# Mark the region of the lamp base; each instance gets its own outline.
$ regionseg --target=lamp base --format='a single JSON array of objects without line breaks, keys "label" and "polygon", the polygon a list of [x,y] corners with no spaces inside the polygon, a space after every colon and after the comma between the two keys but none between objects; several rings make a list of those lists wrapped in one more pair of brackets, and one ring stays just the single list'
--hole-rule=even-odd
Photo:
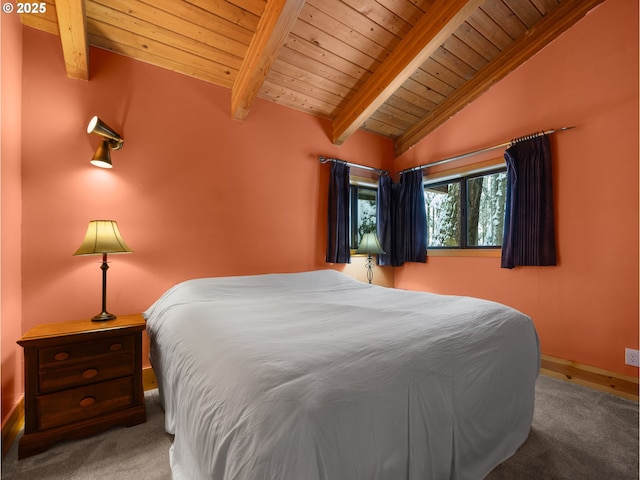
[{"label": "lamp base", "polygon": [[117,318],[116,315],[104,311],[99,314],[91,318],[92,321],[105,321],[112,320]]},{"label": "lamp base", "polygon": [[371,284],[371,282],[372,284],[374,263],[371,254],[369,254],[365,264],[365,268],[367,269],[367,275],[368,283]]}]

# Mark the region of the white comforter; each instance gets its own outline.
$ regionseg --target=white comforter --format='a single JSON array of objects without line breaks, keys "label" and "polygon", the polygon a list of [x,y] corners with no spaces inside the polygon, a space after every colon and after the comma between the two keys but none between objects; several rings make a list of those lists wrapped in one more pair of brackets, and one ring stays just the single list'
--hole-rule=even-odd
[{"label": "white comforter", "polygon": [[151,344],[151,359],[159,384],[166,415],[166,431],[175,434],[170,458],[174,480],[426,480],[457,479],[480,480],[526,440],[533,415],[535,381],[539,370],[539,351],[536,330],[528,317],[504,305],[477,299],[397,290],[364,284],[331,269],[314,272],[189,280],[171,288],[145,312]]}]

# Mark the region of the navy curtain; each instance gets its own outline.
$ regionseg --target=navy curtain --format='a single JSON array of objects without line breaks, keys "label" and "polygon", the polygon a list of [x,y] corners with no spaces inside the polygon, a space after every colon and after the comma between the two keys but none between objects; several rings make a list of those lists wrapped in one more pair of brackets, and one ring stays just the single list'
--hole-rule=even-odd
[{"label": "navy curtain", "polygon": [[401,266],[405,262],[426,262],[426,239],[427,229],[423,179],[422,171],[412,171],[402,175],[399,184],[394,184],[391,178],[381,177],[378,192],[378,233],[383,249],[388,253],[378,256],[379,265]]},{"label": "navy curtain", "polygon": [[392,243],[392,237],[395,230],[393,223],[393,208],[394,202],[392,198],[395,185],[391,177],[387,175],[379,177],[377,200],[377,234],[382,248],[386,253],[377,255],[377,263],[382,266],[389,265],[393,265],[392,256],[395,249]]},{"label": "navy curtain", "polygon": [[535,138],[517,142],[505,151],[505,160],[507,164],[507,184],[504,233],[501,268],[513,268],[517,266],[541,266],[556,265],[556,249],[553,205],[552,174],[549,138],[543,135]]},{"label": "navy curtain", "polygon": [[326,256],[326,262],[331,263],[350,263],[350,247],[349,242],[350,220],[349,195],[350,197],[349,174],[350,168],[343,163],[333,162],[331,166],[329,186],[328,205],[328,236]]},{"label": "navy curtain", "polygon": [[401,176],[400,187],[398,194],[398,223],[401,234],[400,243],[398,247],[400,260],[404,262],[426,262],[427,233],[426,210],[424,195],[423,173],[420,169],[406,173]]}]

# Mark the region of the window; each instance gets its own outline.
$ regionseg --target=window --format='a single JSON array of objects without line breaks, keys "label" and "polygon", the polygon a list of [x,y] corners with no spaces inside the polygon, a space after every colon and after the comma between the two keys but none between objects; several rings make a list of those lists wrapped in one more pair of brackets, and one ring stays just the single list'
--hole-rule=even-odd
[{"label": "window", "polygon": [[428,230],[427,243],[428,248],[499,248],[502,244],[506,190],[506,168],[502,168],[486,173],[469,175],[451,180],[425,183],[425,200],[427,215],[427,226]]},{"label": "window", "polygon": [[461,198],[460,191],[460,182],[449,182],[425,186],[425,201],[427,217],[427,247],[461,247],[460,224],[460,216],[461,212],[460,203]]},{"label": "window", "polygon": [[351,195],[350,199],[351,217],[350,215],[351,227],[351,249],[357,249],[362,238],[365,233],[376,232],[377,220],[377,189],[372,187],[367,187],[356,185],[351,185],[350,190]]}]

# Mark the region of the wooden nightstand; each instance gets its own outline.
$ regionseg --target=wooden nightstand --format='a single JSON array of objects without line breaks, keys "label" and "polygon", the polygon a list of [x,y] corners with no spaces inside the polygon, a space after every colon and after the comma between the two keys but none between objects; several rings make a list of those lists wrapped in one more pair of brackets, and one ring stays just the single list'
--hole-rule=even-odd
[{"label": "wooden nightstand", "polygon": [[40,325],[27,332],[17,343],[24,347],[25,379],[25,431],[19,442],[18,457],[23,458],[46,450],[51,443],[62,439],[83,437],[94,434],[115,425],[132,426],[146,421],[146,413],[142,383],[142,351],[141,344],[142,332],[145,328],[145,319],[139,314],[120,316],[113,320],[100,322],[83,320]]}]

